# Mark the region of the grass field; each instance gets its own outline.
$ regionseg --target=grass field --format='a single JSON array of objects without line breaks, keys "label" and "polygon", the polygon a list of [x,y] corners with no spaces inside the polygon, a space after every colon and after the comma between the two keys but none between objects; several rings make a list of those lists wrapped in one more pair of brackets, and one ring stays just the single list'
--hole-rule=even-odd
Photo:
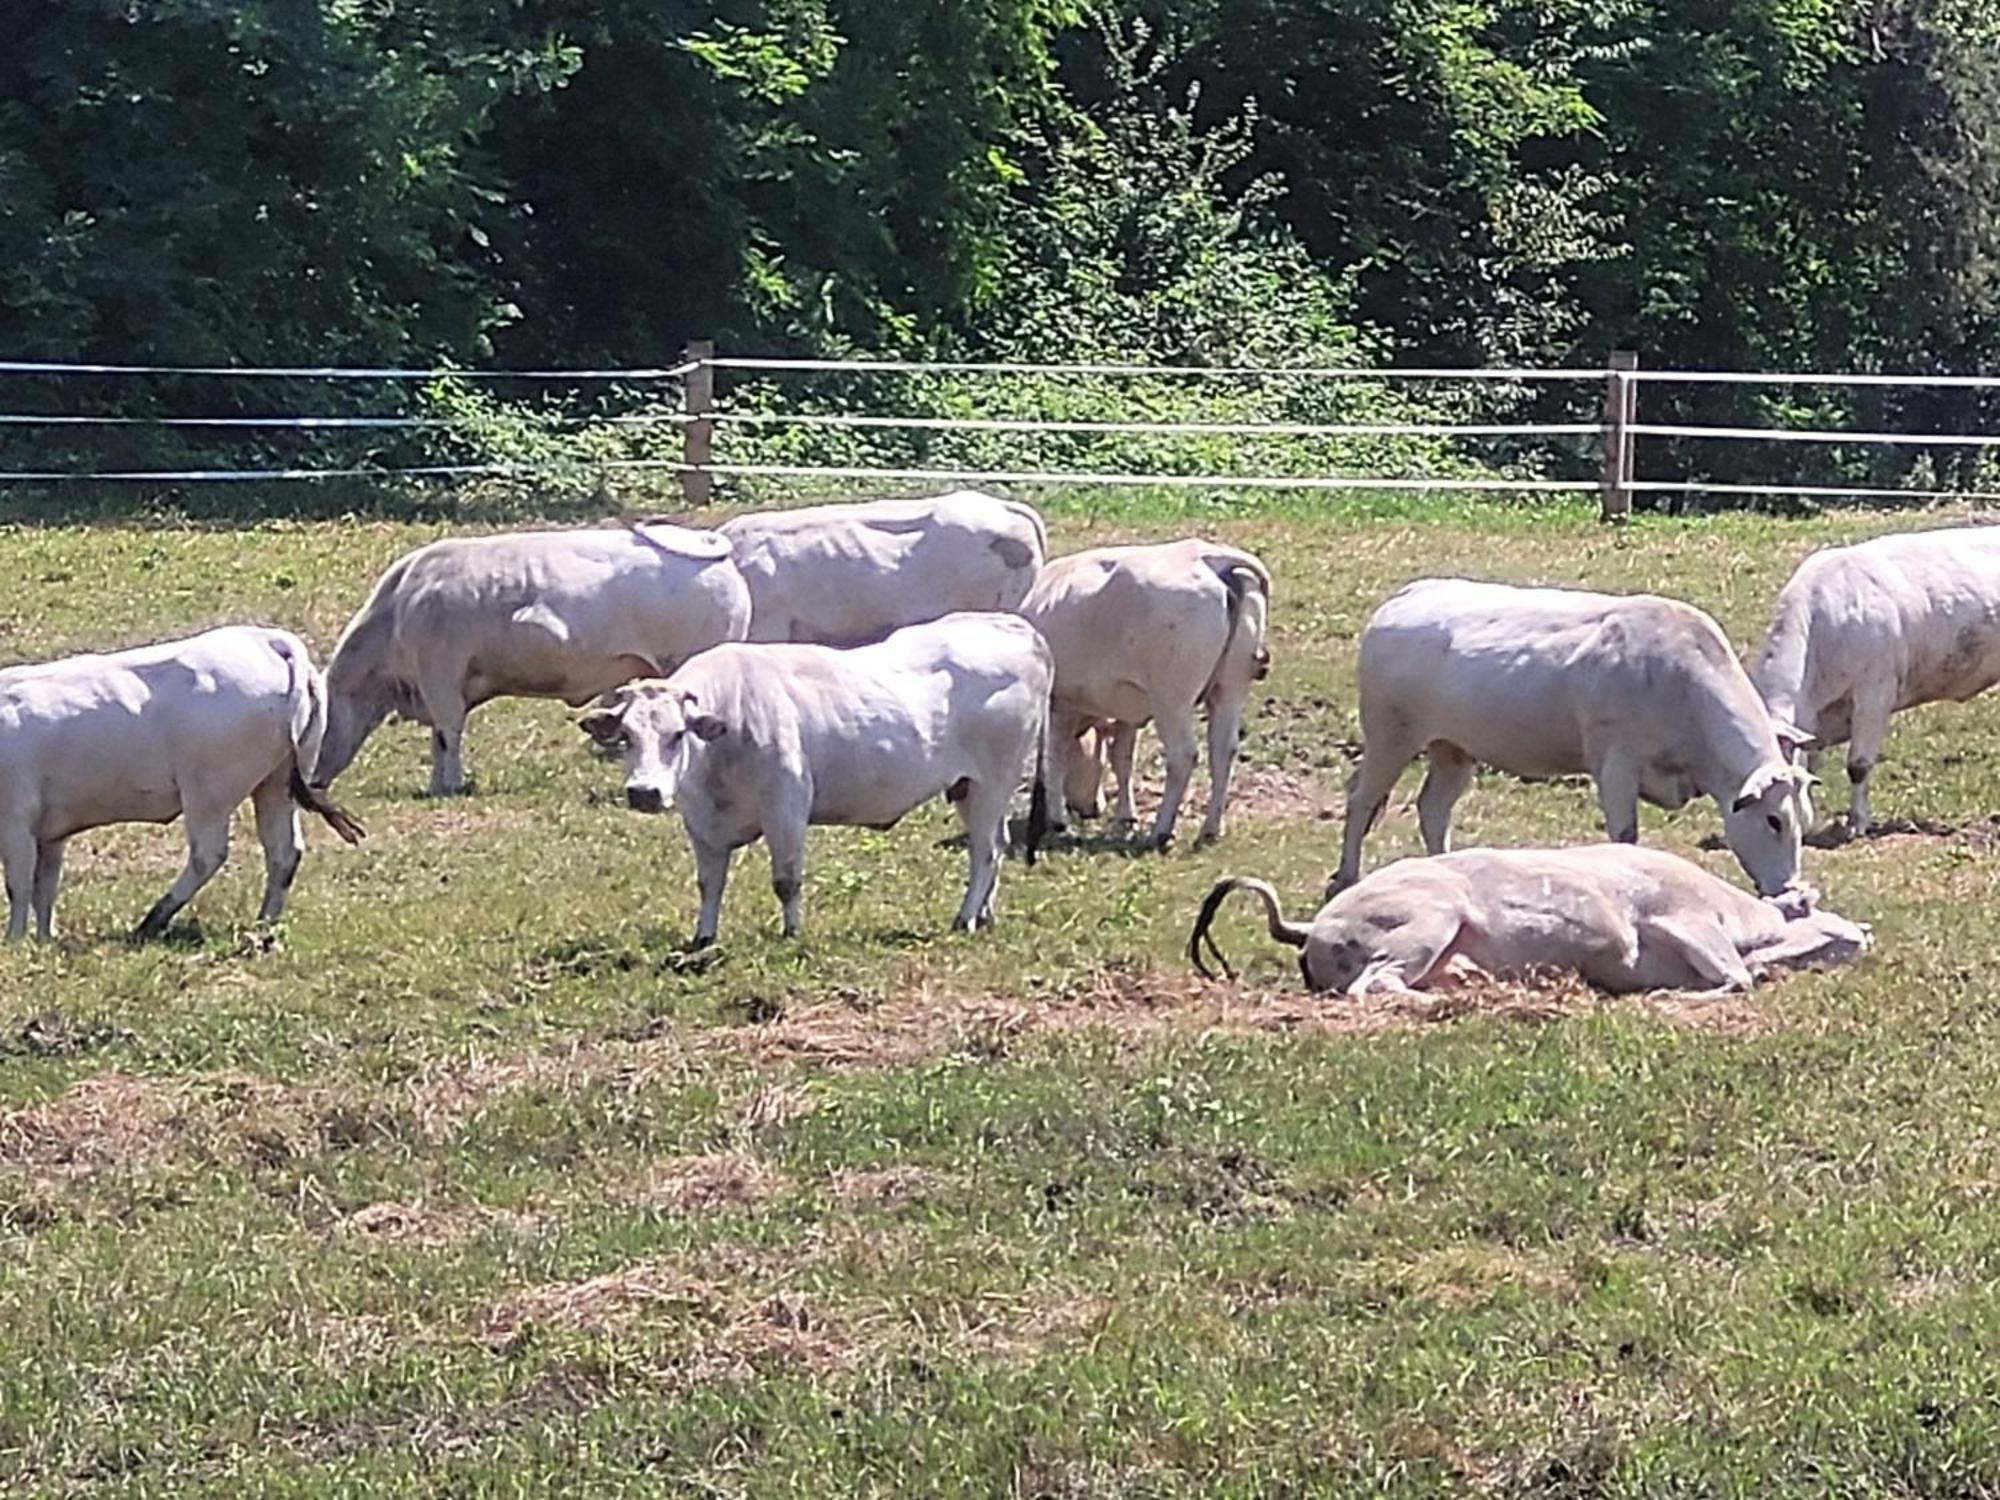
[{"label": "grass field", "polygon": [[[780,943],[761,849],[740,857],[715,964],[677,964],[695,893],[678,822],[633,816],[559,704],[502,703],[476,714],[467,742],[476,795],[426,802],[422,732],[387,727],[339,788],[372,837],[352,851],[319,830],[276,945],[257,942],[258,847],[244,824],[231,864],[164,943],[134,948],[122,937],[181,863],[179,830],[115,829],[76,841],[54,943],[0,953],[0,1492],[25,1494],[1904,1495],[2000,1494],[2000,940],[2000,701],[1924,709],[1897,722],[1875,810],[1952,825],[1807,856],[1830,908],[1874,924],[1880,947],[1860,965],[1703,1008],[1508,989],[1420,1005],[1311,998],[1241,910],[1217,934],[1247,972],[1240,989],[1198,984],[1179,956],[1198,897],[1225,870],[1267,874],[1307,913],[1337,855],[1339,793],[1354,736],[1354,638],[1371,605],[1403,578],[1437,571],[1675,592],[1708,608],[1747,646],[1788,569],[1811,546],[1910,518],[1644,520],[1613,534],[1576,511],[1436,508],[1219,520],[1202,529],[1260,551],[1277,575],[1269,701],[1251,720],[1242,810],[1219,848],[1137,858],[1091,843],[1003,873],[1001,926],[975,939],[947,933],[964,871],[941,803],[886,834],[827,829],[809,848],[804,942]],[[299,628],[322,654],[383,563],[437,528],[333,523],[231,530],[115,528],[0,531],[0,657],[19,660],[248,619]],[[1589,788],[1482,777],[1460,808],[1461,844],[1593,839]],[[1708,805],[1643,818],[1643,836],[1735,877]],[[1114,523],[1058,507],[1058,549],[1189,530],[1171,514]],[[1371,866],[1417,849],[1411,773],[1369,849]]]}]

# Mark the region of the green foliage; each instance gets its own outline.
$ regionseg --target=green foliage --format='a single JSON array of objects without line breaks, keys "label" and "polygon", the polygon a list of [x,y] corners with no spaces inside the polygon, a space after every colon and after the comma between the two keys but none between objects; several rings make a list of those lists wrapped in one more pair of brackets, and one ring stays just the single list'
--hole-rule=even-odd
[{"label": "green foliage", "polygon": [[[180,363],[663,364],[694,336],[737,351],[1192,363],[1593,362],[1626,346],[1653,367],[1980,370],[2000,359],[2000,5],[1988,0],[984,0],[922,7],[903,0],[440,0],[58,0],[22,8],[0,57],[0,355]],[[1068,380],[985,389],[950,378],[803,383],[740,395],[771,410],[1319,422],[1402,416],[1593,416],[1593,393],[1485,390],[1412,398],[1304,382],[1258,388]],[[1572,474],[1575,454],[1430,442],[1166,440],[1124,434],[932,436],[767,429],[731,434],[737,456],[948,466],[1443,472],[1501,462]],[[0,432],[0,461],[14,468],[345,465],[529,451],[501,429],[567,434],[626,409],[594,393],[514,387],[434,442],[239,431]],[[1647,419],[1977,430],[2000,415],[1983,393],[1647,387]],[[160,381],[111,385],[7,380],[6,409],[196,415],[426,411],[415,390]],[[1994,482],[1978,450],[1763,449],[1646,441],[1651,474],[1962,487]],[[628,432],[533,450],[583,468],[635,450]]]},{"label": "green foliage", "polygon": [[422,7],[287,0],[62,0],[13,8],[0,58],[0,319],[11,355],[149,362],[363,362],[440,349],[475,356],[512,313],[490,278],[488,244],[501,193],[474,141],[499,99],[558,86],[578,62],[574,47],[515,27],[478,0]]}]

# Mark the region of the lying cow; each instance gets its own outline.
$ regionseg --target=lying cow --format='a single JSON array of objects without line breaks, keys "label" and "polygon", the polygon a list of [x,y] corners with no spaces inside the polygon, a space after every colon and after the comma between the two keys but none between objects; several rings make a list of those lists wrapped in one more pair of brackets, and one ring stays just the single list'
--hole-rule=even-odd
[{"label": "lying cow", "polygon": [[855,502],[740,515],[721,525],[753,600],[749,640],[851,646],[879,640],[893,630],[959,611],[1012,610],[1026,594],[1047,553],[1044,523],[1032,506],[967,490],[928,499]]},{"label": "lying cow", "polygon": [[1450,960],[1462,957],[1495,976],[1516,977],[1537,969],[1573,970],[1589,983],[1613,993],[1661,989],[1724,993],[1743,990],[1773,969],[1850,961],[1871,945],[1867,928],[1813,907],[1803,890],[1776,899],[1753,897],[1676,855],[1626,845],[1606,844],[1568,849],[1475,850],[1393,863],[1332,898],[1307,925],[1285,920],[1275,891],[1264,881],[1234,875],[1219,882],[1204,901],[1189,941],[1189,957],[1206,977],[1202,942],[1228,976],[1234,977],[1208,933],[1221,905],[1233,891],[1248,890],[1262,900],[1271,936],[1301,950],[1300,968],[1309,989],[1349,994],[1422,989],[1443,977]]},{"label": "lying cow", "polygon": [[700,650],[744,637],[750,624],[750,594],[730,560],[729,542],[714,533],[645,522],[627,527],[518,533],[440,540],[393,562],[343,633],[328,666],[329,723],[318,775],[324,786],[343,772],[378,725],[392,712],[432,727],[432,795],[457,794],[464,786],[462,734],[470,710],[501,696],[554,697],[577,708],[635,677],[664,674]]},{"label": "lying cow", "polygon": [[1361,636],[1358,677],[1364,756],[1349,788],[1341,863],[1328,894],[1359,878],[1363,842],[1405,767],[1421,752],[1430,763],[1416,803],[1425,844],[1433,855],[1447,850],[1450,815],[1480,761],[1519,776],[1539,778],[1586,771],[1594,778],[1608,836],[1620,842],[1636,841],[1639,800],[1675,809],[1702,793],[1723,808],[1725,840],[1759,892],[1771,896],[1797,881],[1803,824],[1810,819],[1807,775],[1790,761],[1805,735],[1769,714],[1716,622],[1692,605],[1650,595],[1623,596],[1435,578],[1408,584],[1377,609]]},{"label": "lying cow", "polygon": [[[1156,848],[1169,842],[1197,759],[1196,713],[1207,707],[1210,791],[1201,840],[1220,835],[1243,715],[1253,684],[1269,671],[1265,639],[1271,578],[1255,555],[1225,545],[1190,539],[1165,544],[1098,548],[1058,558],[1045,566],[1020,608],[1054,648],[1056,671],[1049,760],[1041,775],[1062,793],[1049,808],[1053,827],[1063,827],[1066,809],[1087,813],[1095,801],[1101,757],[1107,748],[1118,785],[1116,819],[1132,822],[1132,760],[1137,727],[1151,720],[1161,736],[1167,778],[1149,840]],[[1097,748],[1087,753],[1079,742],[1086,732],[1096,733]]]},{"label": "lying cow", "polygon": [[1847,768],[1851,785],[1848,831],[1863,834],[1870,823],[1868,780],[1880,756],[1892,713],[1935,701],[1964,701],[2000,682],[2000,528],[1977,526],[1892,535],[1815,553],[1804,560],[1780,594],[1771,627],[1751,666],[1751,677],[1774,716],[1798,724],[1819,746],[1848,743]]},{"label": "lying cow", "polygon": [[9,903],[8,938],[22,938],[32,911],[39,936],[49,937],[67,839],[82,831],[120,822],[168,822],[184,816],[189,849],[187,865],[137,928],[139,937],[156,936],[218,871],[227,857],[231,815],[245,799],[252,801],[268,874],[259,919],[268,923],[280,916],[303,856],[295,804],[316,812],[349,844],[362,838],[360,826],[309,784],[326,722],[326,687],[303,642],[285,631],[235,625],[159,645],[0,670],[0,853]]},{"label": "lying cow", "polygon": [[[806,834],[811,824],[888,828],[920,803],[941,793],[956,803],[968,840],[971,874],[955,927],[968,930],[991,921],[1009,801],[1045,728],[1053,666],[1047,645],[1033,627],[1011,614],[961,613],[895,632],[881,643],[850,649],[794,644],[731,644],[703,653],[664,681],[631,683],[579,723],[596,741],[623,751],[628,805],[644,813],[678,807],[695,855],[701,902],[695,944],[714,941],[731,853],[761,837],[768,843],[785,936],[798,934]],[[1039,831],[1031,818],[1029,857]]]}]

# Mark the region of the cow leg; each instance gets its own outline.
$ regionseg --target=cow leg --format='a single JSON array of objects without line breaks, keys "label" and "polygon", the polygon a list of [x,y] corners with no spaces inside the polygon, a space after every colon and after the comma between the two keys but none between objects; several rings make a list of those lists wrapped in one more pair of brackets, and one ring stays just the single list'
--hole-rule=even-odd
[{"label": "cow leg", "polygon": [[1150,848],[1163,849],[1170,843],[1176,821],[1198,758],[1198,743],[1195,732],[1193,705],[1175,705],[1158,711],[1155,722],[1161,741],[1166,770],[1162,798],[1148,842]]},{"label": "cow leg", "polygon": [[1596,768],[1594,777],[1607,837],[1613,842],[1636,843],[1638,838],[1639,779],[1636,765],[1626,756],[1613,754],[1605,757]]},{"label": "cow leg", "polygon": [[1328,897],[1359,880],[1363,841],[1380,817],[1391,791],[1416,752],[1416,747],[1371,734],[1364,748],[1362,760],[1350,781],[1346,803],[1341,862],[1338,869],[1328,883],[1326,893]]},{"label": "cow leg", "polygon": [[700,908],[693,945],[700,948],[716,941],[719,925],[719,916],[733,852],[727,846],[706,844],[691,839],[696,863]]},{"label": "cow leg", "polygon": [[60,885],[67,839],[54,839],[38,842],[33,882],[33,905],[38,934],[43,939],[51,938],[53,927],[53,909]]},{"label": "cow leg", "polygon": [[432,771],[428,793],[433,796],[457,795],[464,791],[465,776],[462,755],[463,730],[469,710],[461,684],[463,673],[455,664],[452,672],[434,671],[420,679],[419,688],[432,729]]},{"label": "cow leg", "polygon": [[1857,836],[1867,833],[1871,820],[1868,779],[1880,757],[1894,705],[1892,688],[1872,684],[1855,695],[1846,767],[1850,782],[1849,833]]},{"label": "cow leg", "polygon": [[1665,914],[1642,918],[1637,925],[1641,952],[1641,971],[1659,982],[1659,968],[1643,951],[1648,947],[1673,956],[1704,988],[1696,993],[1707,997],[1748,991],[1754,981],[1748,966],[1718,924],[1710,919]]},{"label": "cow leg", "polygon": [[189,847],[188,863],[167,891],[143,918],[134,935],[141,939],[156,937],[165,930],[173,918],[219,870],[228,855],[230,808],[198,814],[192,808],[186,811],[185,818]]},{"label": "cow leg", "polygon": [[25,938],[34,899],[40,846],[33,834],[24,824],[7,830],[0,842],[0,865],[4,865],[4,877],[9,903],[7,934],[9,941]]},{"label": "cow leg", "polygon": [[969,867],[967,892],[953,924],[954,930],[973,931],[991,922],[999,874],[1001,844],[995,840],[996,816],[1005,816],[1005,784],[971,781],[964,784],[964,793],[956,805],[967,836]]},{"label": "cow leg", "polygon": [[1234,693],[1218,693],[1210,706],[1207,738],[1210,773],[1209,803],[1198,842],[1209,842],[1221,836],[1231,776],[1240,738],[1244,707],[1244,700]]},{"label": "cow leg", "polygon": [[266,885],[259,913],[259,922],[272,923],[281,915],[302,860],[302,844],[297,809],[289,792],[289,766],[268,778],[253,791],[252,798],[258,834],[265,855]]},{"label": "cow leg", "polygon": [[1116,720],[1109,731],[1109,763],[1117,784],[1112,824],[1128,827],[1137,821],[1133,799],[1134,786],[1133,767],[1139,725]]},{"label": "cow leg", "polygon": [[1428,853],[1437,855],[1450,851],[1449,830],[1453,809],[1470,785],[1474,775],[1475,761],[1456,746],[1438,741],[1429,747],[1427,771],[1417,798],[1419,822]]},{"label": "cow leg", "polygon": [[1045,791],[1049,831],[1056,834],[1068,831],[1070,812],[1067,803],[1072,757],[1082,753],[1080,739],[1085,723],[1083,716],[1058,708],[1052,703],[1050,708],[1051,722],[1046,739],[1046,760],[1041,769],[1041,778]]},{"label": "cow leg", "polygon": [[796,818],[767,823],[764,832],[770,851],[773,889],[781,907],[783,937],[796,938],[801,930],[803,872],[807,825],[806,817],[802,811]]}]

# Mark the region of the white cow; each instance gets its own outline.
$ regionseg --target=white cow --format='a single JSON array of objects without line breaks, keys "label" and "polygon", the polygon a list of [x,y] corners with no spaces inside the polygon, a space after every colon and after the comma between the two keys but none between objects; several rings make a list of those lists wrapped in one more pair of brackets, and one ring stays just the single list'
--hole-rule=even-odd
[{"label": "white cow", "polygon": [[[1041,775],[1063,794],[1050,800],[1053,826],[1063,826],[1065,805],[1088,813],[1096,799],[1100,757],[1107,746],[1118,783],[1117,821],[1132,822],[1132,759],[1137,727],[1151,720],[1158,727],[1167,776],[1149,842],[1157,848],[1169,841],[1197,759],[1196,712],[1207,707],[1210,791],[1201,840],[1219,836],[1245,707],[1254,683],[1269,671],[1265,641],[1271,581],[1266,565],[1247,551],[1191,538],[1164,544],[1097,548],[1055,559],[1045,566],[1020,608],[1055,650],[1056,676],[1049,760]],[[1079,739],[1094,729],[1098,745],[1084,753]]]},{"label": "white cow", "polygon": [[1272,937],[1303,950],[1299,963],[1309,989],[1350,994],[1421,989],[1444,976],[1449,960],[1462,957],[1493,975],[1518,977],[1536,969],[1572,969],[1588,982],[1612,993],[1657,989],[1726,993],[1745,989],[1772,969],[1849,961],[1871,946],[1867,928],[1813,908],[1809,894],[1795,890],[1780,898],[1755,898],[1676,855],[1620,843],[1565,849],[1474,850],[1392,863],[1330,899],[1307,926],[1285,920],[1275,891],[1264,881],[1233,875],[1216,884],[1203,904],[1189,942],[1189,956],[1204,975],[1203,940],[1227,976],[1233,977],[1208,932],[1221,905],[1232,891],[1247,890],[1261,898]]},{"label": "white cow", "polygon": [[1863,834],[1870,823],[1868,777],[1880,756],[1891,714],[1929,702],[1967,700],[2000,682],[2000,528],[1976,526],[1898,534],[1818,552],[1804,559],[1779,596],[1773,621],[1749,672],[1774,716],[1794,722],[1819,745],[1848,744],[1847,767],[1851,785],[1849,831]]},{"label": "white cow", "polygon": [[718,528],[732,543],[735,561],[750,589],[753,611],[749,640],[851,646],[879,640],[893,630],[959,611],[1011,610],[1021,602],[1047,554],[1044,521],[1030,505],[967,490],[927,499],[843,503],[740,515]]},{"label": "white cow", "polygon": [[[695,854],[701,901],[695,943],[714,941],[731,853],[762,836],[770,846],[773,880],[787,937],[799,932],[804,848],[810,824],[887,828],[923,801],[942,793],[956,804],[968,838],[971,874],[955,926],[967,930],[991,921],[1009,800],[1045,728],[1053,666],[1048,647],[1033,627],[1011,614],[959,613],[895,632],[880,643],[845,650],[808,644],[731,644],[703,653],[664,681],[630,683],[579,723],[598,743],[623,750],[628,805],[648,814],[677,805]],[[1028,850],[1031,861],[1039,830],[1031,818]]]},{"label": "white cow", "polygon": [[343,773],[373,730],[392,712],[432,727],[432,795],[463,790],[462,734],[470,710],[501,696],[554,697],[577,708],[636,676],[663,675],[700,650],[744,637],[750,624],[750,593],[730,560],[730,543],[715,533],[646,522],[623,527],[515,533],[440,540],[393,562],[343,633],[329,663],[330,719],[319,772],[321,786]]},{"label": "white cow", "polygon": [[139,925],[138,937],[156,936],[219,869],[227,856],[231,815],[246,798],[252,801],[268,874],[259,920],[279,917],[302,858],[295,804],[313,810],[351,844],[363,835],[358,825],[309,783],[326,725],[326,687],[301,639],[281,630],[235,625],[160,644],[103,655],[83,655],[0,671],[0,853],[9,903],[8,938],[24,937],[31,909],[40,935],[48,938],[68,838],[111,823],[185,821],[190,854],[185,868]]},{"label": "white cow", "polygon": [[1477,762],[1532,779],[1586,771],[1594,778],[1609,837],[1627,843],[1637,838],[1639,800],[1674,809],[1702,793],[1723,809],[1725,839],[1759,892],[1774,895],[1797,880],[1809,778],[1789,758],[1805,737],[1789,724],[1773,721],[1719,627],[1707,614],[1685,603],[1649,595],[1626,596],[1431,578],[1406,585],[1376,610],[1362,634],[1358,676],[1364,755],[1349,788],[1341,863],[1328,894],[1358,879],[1364,839],[1405,767],[1421,752],[1430,762],[1417,802],[1423,837],[1432,855],[1446,851],[1451,809],[1469,785]]}]

